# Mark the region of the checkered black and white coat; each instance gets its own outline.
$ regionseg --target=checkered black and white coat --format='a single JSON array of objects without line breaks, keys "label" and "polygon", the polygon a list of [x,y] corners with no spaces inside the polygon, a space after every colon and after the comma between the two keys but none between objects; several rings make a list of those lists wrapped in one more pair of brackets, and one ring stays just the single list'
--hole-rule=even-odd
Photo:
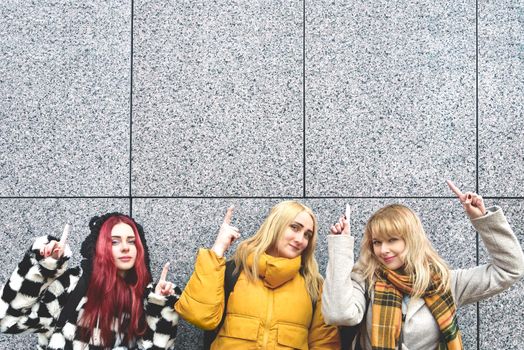
[{"label": "checkered black and white coat", "polygon": [[[88,345],[80,340],[77,323],[82,314],[87,297],[83,296],[71,315],[68,315],[63,327],[57,325],[62,310],[75,288],[82,274],[81,267],[67,269],[67,263],[72,253],[67,246],[64,255],[59,261],[51,257],[43,258],[39,253],[40,249],[54,237],[48,236],[38,237],[0,292],[0,331],[4,333],[25,333],[32,332],[38,334],[38,350],[95,350],[102,349],[97,336],[93,336]],[[130,344],[123,344],[123,335],[115,332],[115,340],[110,349],[115,350],[139,349],[144,350],[172,349],[177,331],[178,315],[174,310],[174,305],[179,296],[180,290],[176,288],[178,294],[166,297],[155,294],[153,284],[149,284],[144,294],[144,306],[147,329],[144,335]],[[99,330],[95,329],[92,334],[99,335]]]}]

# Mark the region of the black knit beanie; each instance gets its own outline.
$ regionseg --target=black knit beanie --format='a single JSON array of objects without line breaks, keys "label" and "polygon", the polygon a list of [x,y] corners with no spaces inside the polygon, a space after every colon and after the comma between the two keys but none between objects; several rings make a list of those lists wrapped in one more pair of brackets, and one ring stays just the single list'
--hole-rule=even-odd
[{"label": "black knit beanie", "polygon": [[144,251],[144,259],[147,270],[150,271],[150,261],[149,254],[144,232],[142,226],[129,216],[118,212],[111,212],[113,213],[108,213],[101,216],[96,216],[92,217],[89,223],[90,233],[83,242],[80,250],[82,257],[81,265],[83,273],[86,277],[91,275],[93,259],[95,255],[96,247],[96,243],[102,226],[105,221],[111,217],[116,216],[123,216],[128,218],[133,221],[137,228]]}]

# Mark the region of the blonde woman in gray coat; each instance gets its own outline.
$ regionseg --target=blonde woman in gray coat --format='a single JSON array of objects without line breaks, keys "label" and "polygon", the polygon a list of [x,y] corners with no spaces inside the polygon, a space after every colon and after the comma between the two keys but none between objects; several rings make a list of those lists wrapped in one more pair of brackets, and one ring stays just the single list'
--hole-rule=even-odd
[{"label": "blonde woman in gray coat", "polygon": [[456,309],[462,305],[476,302],[492,296],[508,288],[524,275],[524,254],[501,209],[497,207],[485,208],[483,199],[475,193],[463,193],[448,180],[449,186],[461,202],[474,227],[480,235],[491,257],[491,263],[464,270],[450,270],[444,261],[432,247],[424,232],[420,219],[410,208],[396,204],[387,206],[374,213],[367,223],[362,242],[359,261],[353,266],[354,239],[350,234],[348,214],[332,226],[328,241],[329,258],[322,299],[322,310],[326,323],[337,325],[358,325],[363,319],[359,344],[352,344],[357,348],[367,349],[416,350],[440,349],[459,350],[463,349],[460,330],[456,317]]}]

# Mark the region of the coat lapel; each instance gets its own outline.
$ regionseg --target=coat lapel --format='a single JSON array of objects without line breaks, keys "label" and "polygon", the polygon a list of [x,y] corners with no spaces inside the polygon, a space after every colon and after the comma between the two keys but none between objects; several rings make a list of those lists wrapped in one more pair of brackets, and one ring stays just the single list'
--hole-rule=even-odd
[{"label": "coat lapel", "polygon": [[411,298],[408,305],[406,316],[406,321],[410,320],[417,311],[424,306],[425,306],[425,302],[423,298]]}]

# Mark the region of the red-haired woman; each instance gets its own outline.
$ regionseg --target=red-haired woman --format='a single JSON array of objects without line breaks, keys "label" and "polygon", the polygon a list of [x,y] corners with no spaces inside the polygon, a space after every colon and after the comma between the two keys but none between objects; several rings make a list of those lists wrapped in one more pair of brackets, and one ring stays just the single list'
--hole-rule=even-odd
[{"label": "red-haired woman", "polygon": [[67,262],[72,254],[65,242],[66,232],[60,241],[50,236],[38,237],[0,293],[0,330],[5,333],[38,332],[38,349],[54,350],[63,349],[169,349],[173,347],[178,317],[173,307],[181,291],[171,283],[165,281],[168,265],[164,267],[160,280],[155,287],[151,282],[148,251],[142,227],[128,216],[118,213],[111,213],[92,218],[89,225],[91,232],[81,245],[82,266],[67,269]]}]

